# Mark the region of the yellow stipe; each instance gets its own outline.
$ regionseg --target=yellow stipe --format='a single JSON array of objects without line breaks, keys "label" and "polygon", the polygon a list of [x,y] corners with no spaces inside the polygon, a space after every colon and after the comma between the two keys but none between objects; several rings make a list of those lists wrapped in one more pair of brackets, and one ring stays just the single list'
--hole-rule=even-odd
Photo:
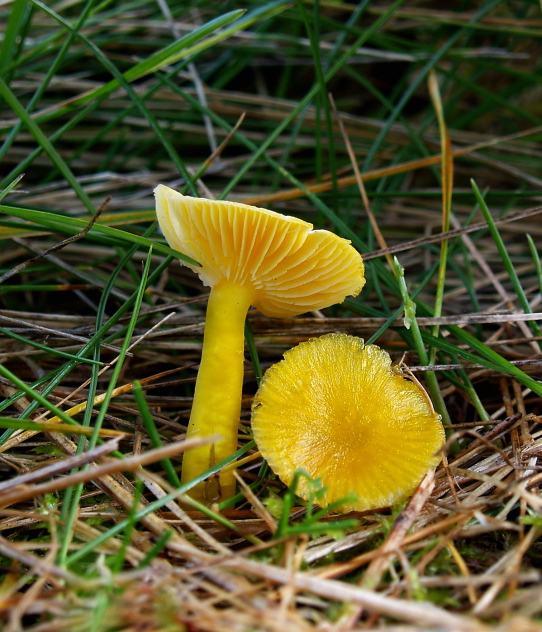
[{"label": "yellow stipe", "polygon": [[[201,362],[197,379],[191,415],[186,438],[220,435],[223,440],[191,450],[184,455],[181,480],[183,484],[191,481],[236,451],[244,370],[244,328],[245,318],[253,297],[249,289],[228,284],[218,285],[211,289],[208,303]],[[189,491],[190,496],[202,503],[211,503],[231,497],[235,491],[235,477],[233,468],[221,472],[218,478],[212,477]]]}]

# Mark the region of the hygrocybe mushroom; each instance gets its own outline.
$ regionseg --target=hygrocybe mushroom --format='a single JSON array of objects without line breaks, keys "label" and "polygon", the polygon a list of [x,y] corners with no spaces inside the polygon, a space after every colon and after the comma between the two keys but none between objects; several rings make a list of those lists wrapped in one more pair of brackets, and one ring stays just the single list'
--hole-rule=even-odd
[{"label": "hygrocybe mushroom", "polygon": [[[227,201],[215,201],[184,196],[162,184],[155,189],[157,215],[160,226],[170,246],[199,262],[201,267],[190,266],[211,289],[208,303],[202,354],[187,435],[201,437],[219,434],[222,438],[219,442],[189,451],[184,456],[181,482],[188,482],[236,451],[244,367],[244,321],[251,305],[269,317],[292,317],[308,311],[324,308],[343,301],[346,296],[359,294],[365,282],[362,259],[350,242],[324,230],[313,230],[312,224],[264,209]],[[219,483],[200,484],[190,492],[192,497],[205,502],[221,500],[234,495],[235,478],[232,470],[220,473]]]},{"label": "hygrocybe mushroom", "polygon": [[[425,392],[419,385],[405,378],[392,364],[389,354],[375,345],[367,345],[359,338],[343,334],[329,334],[302,343],[286,352],[283,360],[269,368],[261,383],[253,403],[252,424],[254,437],[262,455],[282,481],[289,486],[297,469],[303,470],[314,479],[319,478],[326,489],[322,504],[328,505],[354,493],[358,501],[344,504],[342,510],[365,510],[390,506],[411,494],[426,472],[441,460],[437,453],[443,444],[445,436],[442,424]],[[297,493],[305,499],[308,495],[306,479],[301,478]]]}]

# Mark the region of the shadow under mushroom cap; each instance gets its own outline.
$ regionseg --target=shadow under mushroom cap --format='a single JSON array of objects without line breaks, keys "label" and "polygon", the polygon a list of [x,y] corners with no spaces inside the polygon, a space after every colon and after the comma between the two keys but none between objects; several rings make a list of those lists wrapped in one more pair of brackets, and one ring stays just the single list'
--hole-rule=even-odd
[{"label": "shadow under mushroom cap", "polygon": [[[389,506],[411,494],[425,473],[436,466],[440,459],[436,454],[444,442],[444,431],[440,420],[423,389],[392,368],[390,355],[375,345],[365,345],[361,339],[343,334],[329,334],[305,342],[286,352],[283,359],[266,372],[255,398],[252,411],[252,427],[258,448],[273,470],[285,484],[290,484],[295,469],[303,469],[313,478],[320,478],[327,489],[322,504],[326,505],[354,493],[359,500],[342,506],[343,510],[363,510]],[[307,485],[303,478],[297,491],[301,497],[307,498]]]}]

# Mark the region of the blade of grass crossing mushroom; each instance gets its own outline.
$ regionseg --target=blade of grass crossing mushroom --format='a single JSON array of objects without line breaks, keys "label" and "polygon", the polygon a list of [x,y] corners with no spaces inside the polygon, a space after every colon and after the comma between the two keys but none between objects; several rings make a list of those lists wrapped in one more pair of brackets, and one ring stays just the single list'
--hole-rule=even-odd
[{"label": "blade of grass crossing mushroom", "polygon": [[[236,453],[236,457],[225,460],[221,470],[236,470],[237,466],[262,456],[257,452],[244,457],[249,451],[256,447],[255,440],[249,440],[246,445],[239,449]],[[219,503],[218,506],[221,511],[235,506],[239,502],[244,502],[246,499],[241,491],[234,496]],[[251,490],[258,486],[258,481],[251,484]]]},{"label": "blade of grass crossing mushroom", "polygon": [[[492,216],[481,192],[473,179],[470,180],[478,203],[483,213],[493,239],[505,268],[511,281],[520,305],[525,313],[532,313],[531,308],[518,276],[499,231],[493,220]],[[528,321],[528,324],[535,336],[541,336],[541,331],[538,325],[535,321]],[[540,342],[538,344],[540,350]]]}]

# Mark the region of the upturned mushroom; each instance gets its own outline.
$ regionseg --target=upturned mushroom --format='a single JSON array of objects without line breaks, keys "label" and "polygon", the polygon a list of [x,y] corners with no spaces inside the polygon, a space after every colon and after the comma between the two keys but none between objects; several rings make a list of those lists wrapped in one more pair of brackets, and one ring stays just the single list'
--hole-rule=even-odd
[{"label": "upturned mushroom", "polygon": [[[302,343],[286,352],[282,360],[268,369],[260,385],[252,406],[252,428],[258,448],[272,469],[285,484],[291,484],[295,470],[302,469],[313,479],[320,479],[326,491],[321,504],[326,505],[336,502],[354,493],[358,500],[343,504],[342,511],[359,511],[390,506],[410,495],[428,470],[436,467],[440,458],[437,454],[444,441],[443,426],[426,393],[418,384],[404,377],[396,367],[392,367],[389,354],[375,345],[365,345],[362,339],[343,334],[329,334]],[[301,477],[296,493],[307,500],[308,494],[307,480]]]},{"label": "upturned mushroom", "polygon": [[[290,317],[342,302],[346,296],[359,294],[365,282],[362,258],[349,242],[325,230],[313,230],[312,224],[264,209],[227,201],[215,201],[184,196],[162,184],[155,189],[157,217],[163,233],[171,247],[188,255],[199,263],[201,267],[186,264],[198,274],[205,285],[210,287],[201,360],[187,434],[188,437],[218,434],[223,438],[214,444],[191,450],[184,455],[181,482],[189,482],[236,451],[244,369],[244,323],[250,305],[269,317]],[[207,503],[231,497],[235,491],[235,479],[233,471],[220,472],[219,477],[198,485],[189,492],[193,498]]]}]

